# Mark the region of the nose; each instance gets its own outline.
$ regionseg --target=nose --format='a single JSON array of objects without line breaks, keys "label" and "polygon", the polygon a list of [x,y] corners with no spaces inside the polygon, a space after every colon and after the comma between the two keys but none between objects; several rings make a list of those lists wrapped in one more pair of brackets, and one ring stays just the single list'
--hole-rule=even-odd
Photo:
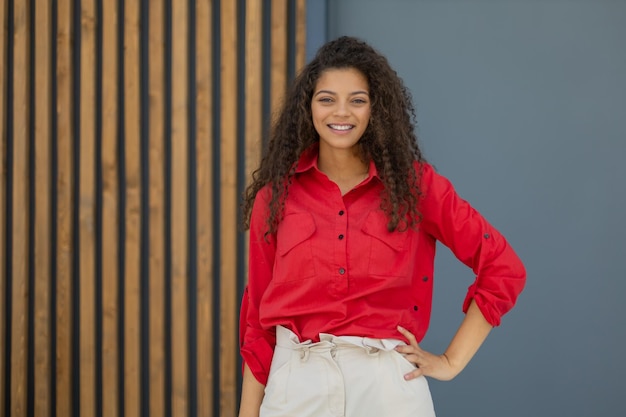
[{"label": "nose", "polygon": [[335,108],[335,115],[341,116],[345,116],[349,114],[348,104],[346,101],[340,100],[339,100]]}]

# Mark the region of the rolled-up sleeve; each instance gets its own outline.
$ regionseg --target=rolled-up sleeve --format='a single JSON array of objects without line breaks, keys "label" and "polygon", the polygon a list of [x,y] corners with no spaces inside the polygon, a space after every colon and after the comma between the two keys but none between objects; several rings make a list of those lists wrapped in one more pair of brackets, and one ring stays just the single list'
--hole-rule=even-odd
[{"label": "rolled-up sleeve", "polygon": [[253,374],[258,381],[265,385],[267,381],[276,341],[275,329],[264,329],[260,323],[260,306],[263,295],[272,278],[272,272],[276,247],[274,236],[265,236],[267,212],[267,194],[264,190],[258,193],[251,215],[249,242],[249,260],[248,283],[243,295],[241,304],[239,329],[240,343],[240,350],[244,364],[247,364]]},{"label": "rolled-up sleeve", "polygon": [[476,277],[469,288],[463,304],[463,311],[467,312],[470,302],[474,300],[485,318],[492,326],[498,326],[503,315],[512,309],[525,285],[526,273],[523,263],[502,234],[491,225],[484,217],[457,194],[450,181],[435,172],[431,165],[423,164],[420,184],[423,193],[421,201],[422,226],[424,230],[449,248],[459,260],[472,269]]}]

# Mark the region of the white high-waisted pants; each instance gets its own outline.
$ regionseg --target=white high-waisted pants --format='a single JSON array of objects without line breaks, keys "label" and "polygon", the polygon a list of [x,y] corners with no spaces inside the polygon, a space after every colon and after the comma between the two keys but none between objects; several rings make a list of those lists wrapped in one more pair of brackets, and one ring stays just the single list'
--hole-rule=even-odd
[{"label": "white high-waisted pants", "polygon": [[393,349],[404,342],[393,339],[377,339],[349,336],[338,337],[328,334],[320,334],[320,342],[300,342],[295,334],[286,328],[277,326],[277,343],[259,417],[434,417],[435,413],[426,377],[420,377],[407,382],[403,376],[415,369],[413,364]]}]

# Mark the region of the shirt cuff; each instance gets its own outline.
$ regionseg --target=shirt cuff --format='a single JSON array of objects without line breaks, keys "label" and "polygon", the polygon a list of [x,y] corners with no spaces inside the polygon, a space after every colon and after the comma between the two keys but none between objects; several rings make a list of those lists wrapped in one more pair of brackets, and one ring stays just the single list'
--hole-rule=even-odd
[{"label": "shirt cuff", "polygon": [[269,375],[269,372],[273,356],[273,348],[264,338],[259,338],[251,342],[245,342],[241,348],[241,354],[245,365],[246,363],[257,381],[266,386]]},{"label": "shirt cuff", "polygon": [[466,314],[473,299],[481,312],[483,316],[492,327],[496,327],[500,325],[501,321],[501,314],[494,309],[492,307],[485,297],[478,292],[478,288],[477,284],[472,284],[469,288],[463,304],[463,312]]}]

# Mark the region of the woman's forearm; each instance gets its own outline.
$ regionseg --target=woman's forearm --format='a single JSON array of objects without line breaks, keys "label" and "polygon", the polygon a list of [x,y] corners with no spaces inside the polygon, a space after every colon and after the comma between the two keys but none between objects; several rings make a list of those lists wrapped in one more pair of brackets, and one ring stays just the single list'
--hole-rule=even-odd
[{"label": "woman's forearm", "polygon": [[258,417],[262,400],[264,396],[264,385],[257,381],[248,366],[244,364],[241,400],[240,404],[239,417]]},{"label": "woman's forearm", "polygon": [[490,332],[492,327],[484,317],[473,299],[465,317],[456,333],[444,354],[450,365],[457,375],[463,370],[478,350]]}]

